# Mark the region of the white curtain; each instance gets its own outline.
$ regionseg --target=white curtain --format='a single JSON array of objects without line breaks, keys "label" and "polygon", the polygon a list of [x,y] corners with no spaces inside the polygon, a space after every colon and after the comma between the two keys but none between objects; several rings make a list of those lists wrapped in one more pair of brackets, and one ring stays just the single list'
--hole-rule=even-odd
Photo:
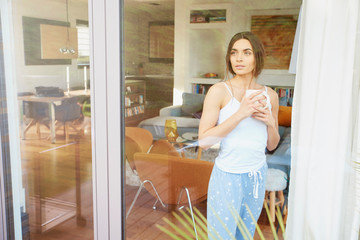
[{"label": "white curtain", "polygon": [[357,239],[359,227],[356,192],[360,187],[356,185],[356,173],[353,166],[359,150],[357,141],[359,129],[358,125],[359,107],[359,50],[360,46],[359,27],[359,0],[304,0],[302,8],[299,50],[293,107],[292,136],[292,160],[289,197],[289,211],[286,234],[289,239],[317,239],[322,240]]}]

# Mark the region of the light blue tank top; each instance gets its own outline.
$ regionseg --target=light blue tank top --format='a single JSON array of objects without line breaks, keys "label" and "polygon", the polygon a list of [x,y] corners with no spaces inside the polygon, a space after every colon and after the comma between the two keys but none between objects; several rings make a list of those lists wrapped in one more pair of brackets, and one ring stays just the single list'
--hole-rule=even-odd
[{"label": "light blue tank top", "polygon": [[[266,160],[265,149],[267,145],[267,128],[266,124],[251,117],[248,117],[240,122],[226,137],[222,139],[220,146],[220,151],[218,156],[215,161],[216,166],[223,171],[233,173],[245,173],[258,170],[260,168],[265,164]],[[224,83],[231,96],[231,100],[220,110],[219,117],[217,124],[220,124],[234,114],[240,107],[240,103],[233,95],[226,83]],[[268,95],[266,86],[263,93],[267,98],[267,105],[271,111],[270,97]]]}]

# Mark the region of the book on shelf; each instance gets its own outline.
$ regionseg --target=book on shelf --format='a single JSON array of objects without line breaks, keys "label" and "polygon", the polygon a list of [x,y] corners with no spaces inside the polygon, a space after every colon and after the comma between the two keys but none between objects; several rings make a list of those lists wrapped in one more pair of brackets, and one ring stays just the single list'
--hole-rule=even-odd
[{"label": "book on shelf", "polygon": [[190,19],[190,23],[204,23],[209,22],[206,19],[206,18],[202,13],[198,12],[193,12],[192,14],[191,12]]},{"label": "book on shelf", "polygon": [[206,94],[211,86],[213,85],[211,84],[193,84],[193,88],[192,92],[194,93],[201,94]]},{"label": "book on shelf", "polygon": [[294,91],[294,89],[292,88],[274,87],[274,91],[278,94],[279,98],[279,105],[284,106],[292,106]]},{"label": "book on shelf", "polygon": [[133,115],[132,113],[132,109],[130,108],[126,108],[125,111],[125,117],[129,117]]},{"label": "book on shelf", "polygon": [[222,22],[226,22],[226,16],[223,16],[219,17],[209,17],[209,22],[211,23],[216,22],[220,22],[218,23]]},{"label": "book on shelf", "polygon": [[130,108],[126,108],[125,111],[125,117],[130,117],[136,115],[141,114],[145,112],[145,108],[144,105],[138,105],[140,106],[135,106]]}]

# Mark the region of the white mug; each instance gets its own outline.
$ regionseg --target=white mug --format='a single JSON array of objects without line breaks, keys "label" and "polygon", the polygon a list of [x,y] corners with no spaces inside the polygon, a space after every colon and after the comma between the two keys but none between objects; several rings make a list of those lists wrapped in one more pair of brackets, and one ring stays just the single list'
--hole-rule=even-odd
[{"label": "white mug", "polygon": [[269,107],[270,103],[270,98],[268,94],[264,91],[259,90],[249,89],[250,90],[246,90],[245,96],[247,97],[249,96],[255,92],[259,91],[258,92],[260,93],[257,95],[264,95],[266,98],[266,104],[264,108],[265,109]]}]

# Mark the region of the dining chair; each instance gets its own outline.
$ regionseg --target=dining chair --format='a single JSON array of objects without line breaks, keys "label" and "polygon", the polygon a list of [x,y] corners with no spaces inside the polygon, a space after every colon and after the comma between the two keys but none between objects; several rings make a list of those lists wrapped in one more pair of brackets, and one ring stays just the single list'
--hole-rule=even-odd
[{"label": "dining chair", "polygon": [[[26,134],[32,126],[36,126],[36,132],[39,139],[41,138],[40,124],[41,125],[43,125],[50,129],[50,127],[48,123],[49,119],[49,113],[48,104],[46,103],[37,102],[23,101],[23,105],[22,108],[23,113],[24,121],[26,124],[25,128],[23,132],[23,139],[26,139]],[[17,94],[19,95],[17,96],[30,96],[34,95],[33,93],[29,92],[21,92]]]},{"label": "dining chair", "polygon": [[91,125],[91,106],[90,99],[86,99],[81,105],[81,110],[83,117],[83,123],[82,123],[80,128],[84,131],[85,129],[86,128]]},{"label": "dining chair", "polygon": [[69,139],[69,135],[70,127],[78,134],[80,135],[82,134],[80,130],[76,128],[73,124],[73,122],[81,117],[81,108],[79,104],[77,102],[77,98],[71,98],[66,100],[62,101],[61,105],[55,106],[55,114],[56,126],[57,124],[55,131],[59,129],[59,128],[63,126],[64,128],[64,133],[66,141],[67,143]]},{"label": "dining chair", "polygon": [[181,155],[171,142],[170,144],[167,140],[161,139],[154,141],[154,142],[151,148],[148,152],[149,153],[153,153],[169,155],[170,156],[181,157]]},{"label": "dining chair", "polygon": [[189,206],[194,225],[194,230],[196,234],[195,222],[193,212],[192,205],[207,199],[207,194],[208,184],[214,163],[195,159],[184,158],[180,156],[172,156],[164,154],[148,153],[134,153],[134,162],[141,184],[127,213],[126,217],[127,219],[142,189],[145,188],[156,200],[153,206],[154,211],[158,202],[164,207],[167,205],[176,205],[180,209],[179,205],[188,204]]}]

